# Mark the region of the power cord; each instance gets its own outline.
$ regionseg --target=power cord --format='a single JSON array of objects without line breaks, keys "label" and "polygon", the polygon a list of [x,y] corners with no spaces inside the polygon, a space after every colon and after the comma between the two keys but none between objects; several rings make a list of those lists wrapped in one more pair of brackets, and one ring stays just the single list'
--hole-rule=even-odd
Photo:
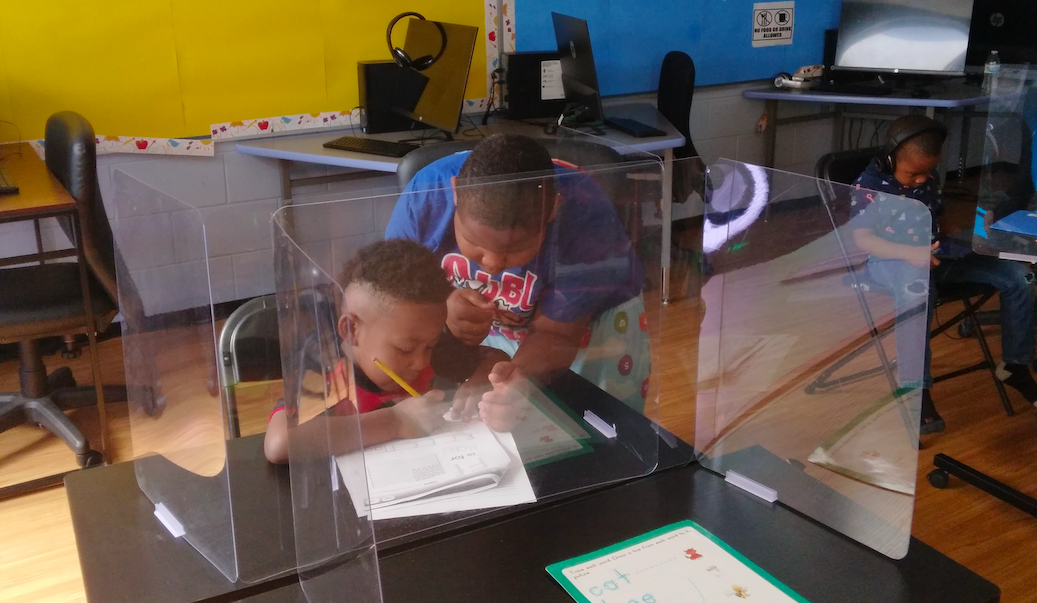
[{"label": "power cord", "polygon": [[[16,134],[16,142],[22,142],[22,137],[20,131],[20,129],[16,123],[10,121],[4,120],[0,120],[0,123],[7,124],[15,128]],[[10,153],[0,156],[0,158],[11,156],[16,156],[20,157],[22,156],[20,143],[13,146],[16,150]]]},{"label": "power cord", "polygon": [[495,100],[498,95],[498,86],[502,86],[503,82],[500,76],[504,74],[505,70],[498,66],[491,74],[491,79],[490,94],[485,113],[484,113],[481,124],[486,127],[490,116],[494,109]]}]

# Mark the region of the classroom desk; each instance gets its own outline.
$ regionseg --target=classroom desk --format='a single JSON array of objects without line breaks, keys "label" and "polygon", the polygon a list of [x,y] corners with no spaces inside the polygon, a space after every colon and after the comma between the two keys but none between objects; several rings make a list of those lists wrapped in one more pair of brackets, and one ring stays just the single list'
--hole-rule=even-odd
[{"label": "classroom desk", "polygon": [[[339,180],[370,177],[371,173],[395,173],[402,159],[323,148],[323,143],[346,134],[362,137],[369,136],[359,131],[338,130],[258,139],[240,142],[235,145],[238,153],[280,160],[281,172],[282,200],[291,200],[293,187]],[[673,150],[685,144],[685,138],[659,112],[655,106],[645,103],[624,103],[605,106],[605,112],[610,117],[624,117],[634,119],[664,131],[666,136],[637,138],[603,126],[604,138],[617,145],[620,152],[629,153],[637,152],[663,154],[663,197],[661,201],[662,225],[662,251],[661,255],[663,304],[669,301],[670,248],[672,232],[672,196]],[[489,125],[476,128],[461,128],[462,133],[454,136],[458,139],[477,139],[494,134],[506,132],[538,137],[545,136],[543,127],[529,123],[494,119]],[[358,169],[366,172],[295,179],[291,179],[291,165],[295,162]],[[420,135],[421,131],[376,134],[369,137],[387,140],[398,140]]]},{"label": "classroom desk", "polygon": [[[950,109],[963,109],[964,126],[962,127],[958,161],[959,173],[964,169],[964,162],[967,155],[968,121],[972,116],[975,107],[989,103],[989,97],[981,93],[978,84],[967,83],[961,78],[927,86],[931,95],[927,98],[912,97],[913,89],[896,89],[891,95],[873,96],[804,90],[766,88],[743,91],[743,97],[751,99],[765,100],[770,124],[766,131],[765,146],[765,166],[774,167],[777,132],[778,126],[829,118],[834,118],[832,149],[841,149],[846,105],[890,106],[923,108],[928,117],[933,118],[937,111],[945,115]],[[778,106],[780,102],[812,103],[822,105],[821,113],[783,118],[778,117]]]},{"label": "classroom desk", "polygon": [[[914,538],[906,558],[892,561],[778,504],[768,504],[728,485],[721,477],[692,462],[656,472],[649,476],[554,502],[513,509],[451,533],[406,546],[380,543],[378,555],[383,597],[385,603],[469,602],[481,601],[567,603],[573,601],[543,569],[549,564],[586,553],[683,519],[694,520],[813,603],[885,602],[993,603],[1000,599],[999,588]],[[232,585],[186,543],[171,539],[151,514],[153,508],[137,487],[131,463],[123,463],[69,476],[67,486],[88,601],[162,603],[192,601],[270,603],[303,603],[306,599],[292,573],[254,585]],[[134,589],[145,583],[151,584],[146,592]]]},{"label": "classroom desk", "polygon": [[[92,325],[93,317],[86,264],[79,244],[77,207],[75,201],[54,176],[28,143],[0,144],[0,160],[10,177],[19,188],[19,193],[12,195],[0,195],[0,223],[32,220],[34,228],[37,253],[0,258],[0,268],[22,264],[48,261],[69,257],[78,257],[87,325]],[[73,248],[44,252],[39,220],[53,217],[70,218],[74,234]],[[0,489],[0,500],[36,490],[58,485],[68,471]],[[100,453],[107,454],[108,431],[102,391],[98,388],[98,407],[101,429]],[[91,355],[95,351],[91,345]]]},{"label": "classroom desk", "polygon": [[[236,600],[245,593],[259,593],[280,587],[295,574],[293,505],[288,469],[266,463],[262,447],[262,434],[228,441],[227,457],[232,493],[234,531],[242,574],[270,576],[254,584],[232,583],[183,539],[174,539],[153,515],[155,506],[139,488],[135,473],[143,463],[152,463],[146,473],[153,481],[160,471],[174,479],[185,472],[162,457],[154,456],[73,474],[65,479],[87,598],[91,602],[193,603]],[[519,507],[380,521],[375,523],[375,537],[382,552],[416,548],[451,537],[517,513],[523,513],[603,487],[601,481],[613,482],[643,473],[644,462],[613,439],[594,444],[594,453],[574,456],[528,470],[536,491],[559,493]],[[687,465],[695,457],[691,447],[666,433],[657,436],[649,421],[585,380],[568,371],[552,382],[552,390],[559,399],[568,401],[576,414],[589,407],[639,442],[649,439],[659,450],[657,470]],[[195,500],[218,500],[227,496],[226,473],[218,477],[193,479],[191,491]],[[578,483],[589,484],[579,491],[566,487]]]},{"label": "classroom desk", "polygon": [[[38,220],[49,217],[73,215],[75,211],[75,201],[52,174],[28,143],[13,143],[0,145],[0,162],[5,168],[20,190],[16,195],[0,195],[0,222],[10,222],[26,220]],[[38,260],[38,255],[30,255],[31,260]],[[73,250],[65,255],[75,254]]]}]

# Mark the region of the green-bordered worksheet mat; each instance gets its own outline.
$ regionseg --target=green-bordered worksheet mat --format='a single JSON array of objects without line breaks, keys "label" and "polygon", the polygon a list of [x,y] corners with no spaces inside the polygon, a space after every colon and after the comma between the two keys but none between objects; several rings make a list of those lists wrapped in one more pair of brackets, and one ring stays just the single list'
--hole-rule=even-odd
[{"label": "green-bordered worksheet mat", "polygon": [[663,527],[643,535],[585,555],[548,566],[547,570],[577,602],[584,603],[731,603],[743,599],[757,603],[808,602],[693,521],[687,520]]}]

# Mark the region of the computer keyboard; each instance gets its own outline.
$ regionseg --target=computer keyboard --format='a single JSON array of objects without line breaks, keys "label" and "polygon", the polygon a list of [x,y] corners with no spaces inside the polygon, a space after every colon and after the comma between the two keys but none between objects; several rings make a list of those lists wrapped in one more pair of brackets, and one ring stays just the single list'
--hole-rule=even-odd
[{"label": "computer keyboard", "polygon": [[0,195],[5,194],[18,194],[19,189],[7,172],[4,166],[0,163]]},{"label": "computer keyboard", "polygon": [[412,144],[349,136],[343,137],[327,142],[323,146],[327,148],[399,158],[404,156],[408,153],[420,147]]},{"label": "computer keyboard", "polygon": [[836,94],[840,94],[860,96],[888,96],[893,92],[893,88],[889,86],[870,83],[844,83],[822,82],[809,91],[815,91]]}]

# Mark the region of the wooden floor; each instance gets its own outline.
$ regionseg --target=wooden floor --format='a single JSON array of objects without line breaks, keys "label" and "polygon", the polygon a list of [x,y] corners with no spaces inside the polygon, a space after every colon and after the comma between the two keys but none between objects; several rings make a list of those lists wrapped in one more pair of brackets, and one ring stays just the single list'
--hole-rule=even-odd
[{"label": "wooden floor", "polygon": [[[1005,416],[986,373],[976,373],[937,385],[933,394],[949,428],[943,433],[924,437],[918,464],[918,485],[912,534],[1000,586],[1007,603],[1037,602],[1037,520],[955,480],[945,491],[932,488],[925,479],[936,451],[951,455],[1037,496],[1037,412],[1014,391],[1009,391],[1017,412],[1014,417]],[[85,602],[85,598],[67,502],[63,490],[59,488],[0,502],[0,603]],[[691,442],[694,436],[694,407],[688,396],[695,391],[696,344],[703,305],[696,299],[680,299],[663,309],[664,342],[656,357],[657,383],[661,383],[659,420],[672,431]],[[48,433],[33,427],[21,427],[0,435],[0,486],[76,467],[71,454]],[[934,342],[934,373],[975,361],[979,350],[974,341],[941,337]],[[262,430],[276,386],[261,386],[239,396],[245,433]],[[108,412],[113,435],[112,460],[118,462],[132,459],[126,404],[111,404]],[[122,381],[122,341],[117,337],[99,345],[105,381],[115,383]],[[50,368],[69,364],[80,382],[90,383],[89,363],[85,357],[67,362],[56,356],[45,359]],[[90,437],[97,437],[96,410],[86,409],[70,413]],[[17,389],[16,363],[0,362],[0,391]],[[675,293],[696,288],[677,269]],[[993,349],[999,350],[998,327],[987,327]]]}]

